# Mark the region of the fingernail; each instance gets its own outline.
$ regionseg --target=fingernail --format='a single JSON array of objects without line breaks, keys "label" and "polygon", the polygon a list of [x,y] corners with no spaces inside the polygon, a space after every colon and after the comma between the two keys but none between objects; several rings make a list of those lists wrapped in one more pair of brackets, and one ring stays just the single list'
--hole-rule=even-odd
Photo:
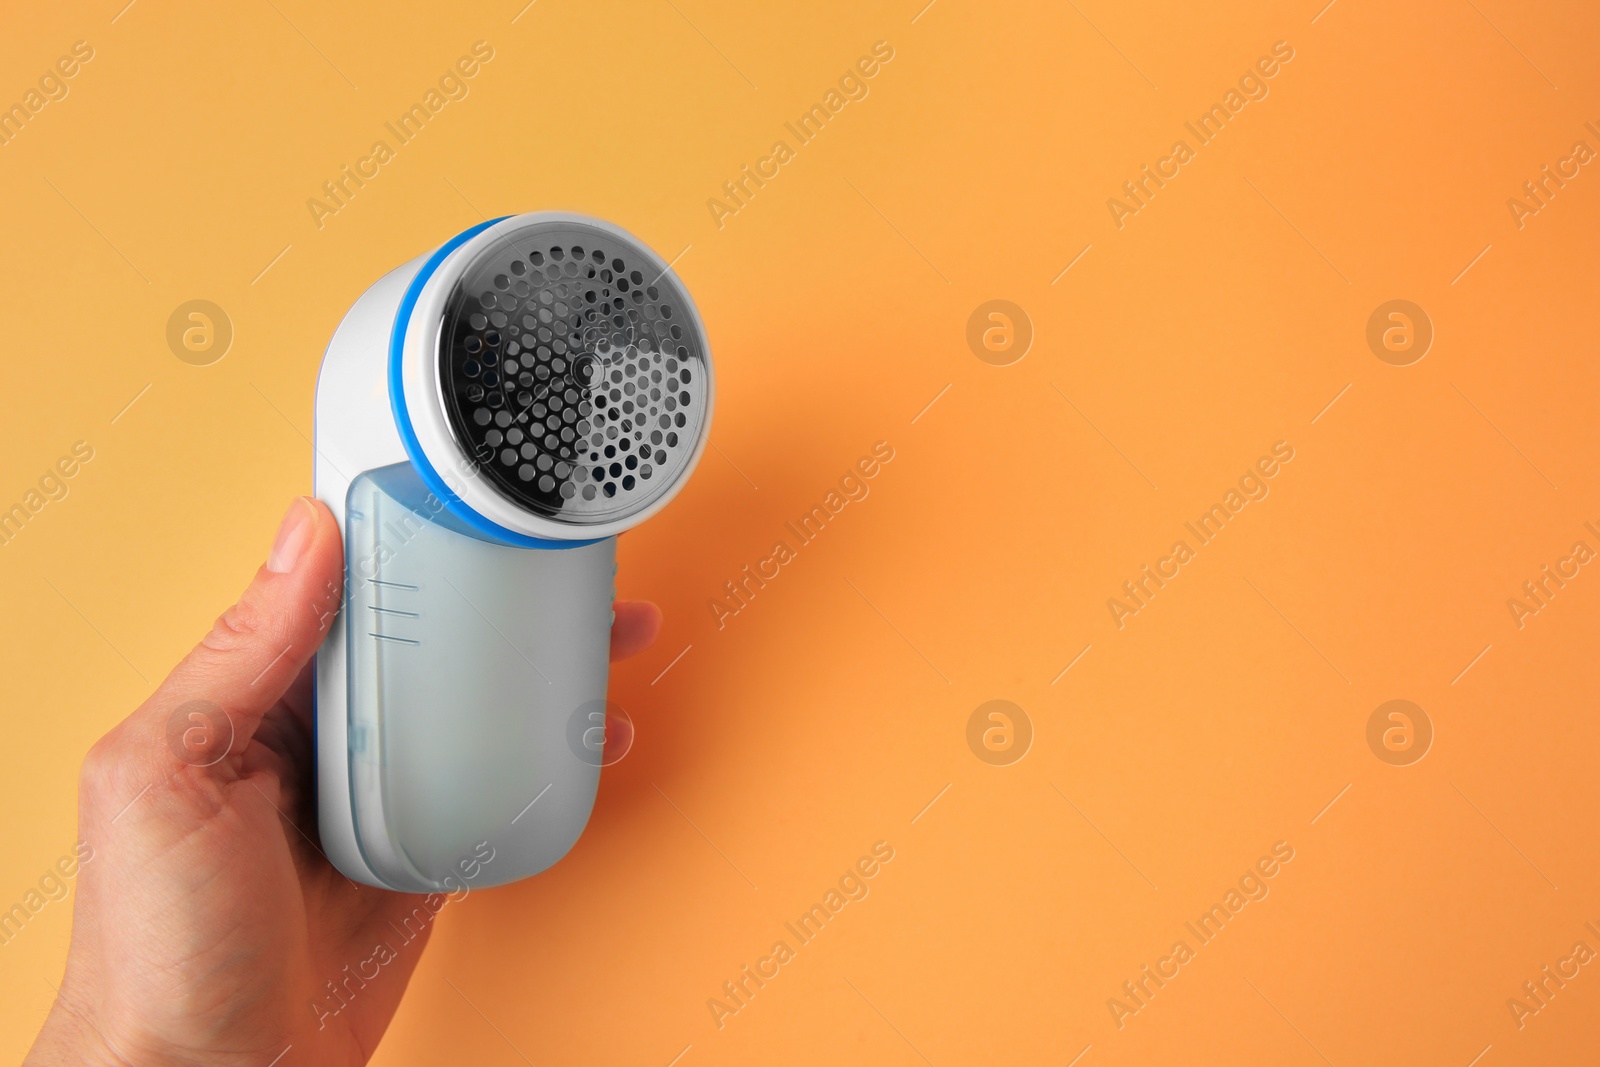
[{"label": "fingernail", "polygon": [[316,515],[308,498],[298,497],[291,505],[280,525],[266,565],[268,570],[275,573],[287,573],[292,571],[312,536],[316,523]]}]

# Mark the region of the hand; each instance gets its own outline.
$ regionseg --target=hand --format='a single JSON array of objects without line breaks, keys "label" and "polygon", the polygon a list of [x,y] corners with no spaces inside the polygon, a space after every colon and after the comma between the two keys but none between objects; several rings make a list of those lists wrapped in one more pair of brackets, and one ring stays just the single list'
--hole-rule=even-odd
[{"label": "hand", "polygon": [[[356,884],[334,869],[318,847],[312,799],[311,660],[339,606],[343,555],[335,520],[323,504],[302,498],[290,506],[267,561],[245,593],[142,706],[93,746],[82,767],[79,798],[80,866],[70,949],[60,993],[26,1062],[31,1067],[91,1064],[235,1064],[267,1067],[292,1046],[282,1064],[364,1064],[375,1049],[418,961],[427,934],[411,942],[336,1015],[314,1009],[345,966],[361,959],[425,898]],[[204,760],[169,741],[177,708],[198,700],[222,709],[227,717]],[[660,611],[650,602],[618,602],[611,640],[613,660],[641,651],[655,641]]]}]

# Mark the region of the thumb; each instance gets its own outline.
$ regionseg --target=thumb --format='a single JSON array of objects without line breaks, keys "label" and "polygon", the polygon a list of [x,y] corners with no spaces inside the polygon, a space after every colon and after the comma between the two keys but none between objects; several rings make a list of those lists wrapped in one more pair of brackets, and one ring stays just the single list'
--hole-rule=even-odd
[{"label": "thumb", "polygon": [[339,607],[342,581],[342,556],[338,526],[325,504],[303,496],[292,503],[282,521],[267,560],[238,601],[219,618],[208,635],[178,665],[134,717],[138,734],[162,734],[161,745],[140,747],[160,751],[170,770],[178,763],[201,767],[219,763],[224,756],[241,752],[252,739],[263,717],[284,695],[328,633]]}]

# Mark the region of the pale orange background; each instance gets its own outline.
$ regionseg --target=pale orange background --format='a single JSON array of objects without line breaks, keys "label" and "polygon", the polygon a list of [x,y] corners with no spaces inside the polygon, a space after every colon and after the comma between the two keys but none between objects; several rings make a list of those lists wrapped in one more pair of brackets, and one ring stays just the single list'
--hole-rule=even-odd
[{"label": "pale orange background", "polygon": [[[1591,1059],[1600,1018],[1600,967],[1590,965],[1520,1031],[1505,1002],[1600,920],[1595,644],[1600,578],[1588,568],[1519,631],[1505,602],[1600,520],[1594,410],[1600,173],[1592,163],[1519,231],[1505,201],[1600,122],[1600,15],[1581,3],[1304,1],[1193,5],[909,3],[499,2],[463,14],[445,5],[106,2],[15,9],[0,40],[0,102],[11,102],[80,38],[96,56],[0,155],[4,224],[0,503],[9,508],[80,438],[96,456],[0,555],[6,731],[0,750],[0,907],[10,907],[74,841],[74,772],[87,745],[134,706],[250,578],[290,495],[310,490],[313,385],[323,347],[346,307],[379,274],[490,214],[565,207],[619,222],[677,262],[705,317],[720,374],[712,450],[673,507],[623,539],[621,589],[665,606],[662,642],[616,672],[612,693],[639,725],[636,750],[606,772],[593,822],[572,855],[544,876],[449,907],[375,1063],[1032,1064],[1553,1064]],[[1279,439],[1297,450],[1270,490],[1119,632],[1104,604]],[[1270,890],[1120,1031],[1105,1004],[1279,839],[1296,849]],[[878,839],[896,850],[870,889],[720,1031],[705,1004]],[[304,204],[479,39],[496,57],[343,211],[316,229]],[[881,439],[896,456],[829,529],[719,632],[710,600]],[[1120,232],[1105,202],[1281,39],[1296,58]],[[705,203],[881,39],[896,50],[869,88],[720,230]],[[71,915],[60,902],[0,951],[0,1055],[21,1057],[59,981]],[[208,368],[180,363],[163,338],[171,310],[194,297],[224,306],[237,331],[231,352]],[[1367,315],[1395,297],[1426,308],[1437,337],[1421,363],[1392,368],[1366,348]],[[1424,707],[1437,735],[1421,763],[1391,768],[1366,747],[1367,716],[1392,697]],[[994,368],[967,349],[967,316],[995,297],[1026,308],[1037,336],[1022,362]],[[1025,708],[1036,736],[1021,762],[993,768],[967,749],[967,717],[990,698]]]}]

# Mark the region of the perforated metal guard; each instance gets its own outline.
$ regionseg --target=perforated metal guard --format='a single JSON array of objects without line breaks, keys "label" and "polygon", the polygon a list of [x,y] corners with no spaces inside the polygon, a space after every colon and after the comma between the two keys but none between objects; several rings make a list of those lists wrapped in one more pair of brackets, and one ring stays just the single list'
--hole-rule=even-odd
[{"label": "perforated metal guard", "polygon": [[440,329],[439,383],[452,433],[487,481],[518,506],[564,523],[588,525],[624,518],[649,506],[684,475],[707,418],[708,364],[686,298],[673,276],[654,266],[638,247],[600,229],[573,222],[532,223],[497,240],[468,263],[447,303]]}]

